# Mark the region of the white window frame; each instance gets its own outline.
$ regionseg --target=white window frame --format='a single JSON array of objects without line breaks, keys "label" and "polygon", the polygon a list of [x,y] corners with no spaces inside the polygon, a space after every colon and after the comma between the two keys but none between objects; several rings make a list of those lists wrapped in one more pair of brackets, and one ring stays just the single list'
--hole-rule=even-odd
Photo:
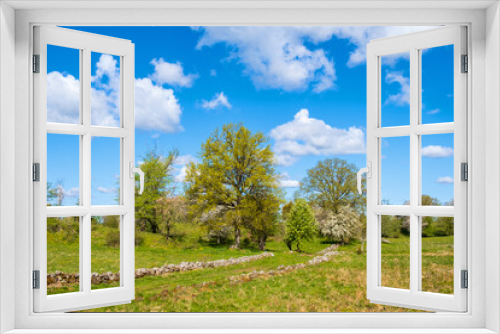
[{"label": "white window frame", "polygon": [[[461,73],[461,56],[467,54],[466,26],[450,26],[375,40],[367,44],[367,160],[371,176],[367,180],[367,298],[374,303],[407,307],[425,310],[439,310],[463,312],[467,309],[467,290],[461,287],[461,270],[467,270],[467,241],[466,236],[467,200],[466,196],[468,183],[461,180],[461,163],[467,163],[467,133],[466,129],[467,85],[467,73]],[[454,217],[454,290],[452,295],[421,291],[422,273],[422,237],[421,220],[423,216],[435,216]],[[422,50],[447,45],[453,45],[454,122],[422,124]],[[422,190],[422,170],[421,139],[423,135],[446,134],[454,134],[454,183],[454,206],[421,206]],[[409,289],[399,289],[382,285],[381,215],[399,215],[408,216],[410,220],[410,266]],[[382,123],[382,57],[403,52],[409,52],[409,78],[410,82],[409,125],[384,127]],[[383,205],[381,196],[382,140],[395,137],[409,138],[409,205]]]},{"label": "white window frame", "polygon": [[[37,333],[39,329],[51,329],[49,332],[76,333],[76,329],[93,329],[92,333],[109,333],[111,328],[120,333],[137,333],[161,329],[165,332],[181,332],[180,328],[190,328],[195,332],[239,332],[234,328],[254,328],[256,332],[289,332],[414,333],[417,328],[423,333],[488,333],[500,331],[500,305],[499,256],[500,230],[498,226],[500,215],[500,176],[497,168],[500,162],[499,110],[500,70],[500,13],[497,3],[468,1],[460,2],[436,1],[432,2],[398,1],[398,9],[390,9],[395,3],[380,1],[364,2],[320,2],[312,1],[253,3],[187,2],[183,4],[176,2],[122,2],[121,5],[144,9],[125,9],[103,10],[104,6],[121,6],[112,2],[83,1],[72,4],[68,2],[25,2],[10,1],[0,4],[0,69],[5,70],[0,79],[0,140],[0,196],[1,234],[0,263],[2,271],[0,278],[0,315],[2,331],[15,329],[14,333]],[[401,314],[345,314],[339,313],[323,314],[33,314],[31,278],[32,263],[29,256],[32,243],[32,184],[29,178],[32,160],[32,81],[30,61],[32,41],[32,26],[36,24],[79,25],[337,25],[421,25],[463,24],[469,27],[469,62],[468,91],[469,116],[468,123],[470,162],[469,202],[468,263],[470,284],[468,291],[469,308],[467,313]],[[8,202],[9,193],[3,185],[15,186],[15,203]],[[14,11],[8,5],[26,8]],[[6,135],[15,135],[15,146],[11,140]],[[16,211],[10,211],[8,206],[13,204]],[[14,182],[10,173],[15,171]],[[10,67],[15,66],[15,72]]]},{"label": "white window frame", "polygon": [[[39,163],[39,181],[33,184],[34,217],[33,221],[34,237],[34,270],[39,270],[39,289],[34,290],[34,312],[72,311],[128,303],[135,297],[134,252],[135,214],[134,196],[135,192],[135,178],[132,169],[135,164],[134,73],[134,44],[126,40],[57,27],[34,26],[34,53],[39,56],[39,73],[33,76],[34,92],[34,148],[34,162]],[[78,124],[47,123],[47,63],[48,59],[47,44],[78,50],[80,74],[80,119]],[[47,221],[48,217],[78,217],[80,226],[79,233],[79,258],[80,288],[78,292],[47,295]],[[79,169],[79,205],[71,206],[47,206],[47,134],[61,134],[78,136],[80,148]],[[91,290],[91,237],[91,216],[119,216],[120,249],[120,286],[111,288]],[[91,125],[91,57],[92,51],[115,56],[120,58],[119,127],[107,127]],[[91,156],[93,136],[119,139],[120,191],[120,202],[116,205],[91,205]]]}]

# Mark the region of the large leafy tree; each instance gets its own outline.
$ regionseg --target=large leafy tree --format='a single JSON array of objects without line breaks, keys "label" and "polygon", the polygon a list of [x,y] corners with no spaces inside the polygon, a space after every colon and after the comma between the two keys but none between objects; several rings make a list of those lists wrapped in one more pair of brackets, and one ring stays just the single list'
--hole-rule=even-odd
[{"label": "large leafy tree", "polygon": [[335,158],[333,159],[327,159],[320,161],[312,168],[307,171],[307,175],[301,182],[299,190],[299,194],[308,200],[310,204],[323,210],[329,211],[334,214],[338,213],[341,207],[347,206],[361,214],[364,210],[365,200],[363,195],[358,194],[357,190],[356,177],[357,169],[355,165],[341,159]]},{"label": "large leafy tree", "polygon": [[[220,129],[215,130],[202,146],[200,154],[201,162],[197,163],[192,163],[188,166],[186,178],[186,195],[190,201],[190,212],[199,217],[211,216],[212,212],[217,212],[217,224],[220,229],[220,224],[231,226],[234,232],[234,248],[240,248],[242,230],[246,225],[259,231],[268,231],[267,224],[273,224],[272,220],[255,218],[265,212],[271,215],[279,211],[280,194],[279,189],[279,177],[273,166],[274,156],[266,137],[260,132],[253,134],[241,124],[230,124],[225,125]],[[207,223],[211,220],[205,219]]]},{"label": "large leafy tree", "polygon": [[316,232],[317,232],[315,216],[312,209],[304,199],[298,199],[293,205],[286,223],[286,229],[285,242],[291,251],[294,243],[297,245],[297,250],[301,252],[300,244],[305,241],[309,241],[313,239]]},{"label": "large leafy tree", "polygon": [[145,230],[154,233],[160,233],[161,212],[158,207],[158,200],[168,195],[169,189],[173,182],[173,178],[171,174],[171,167],[178,154],[176,150],[170,151],[167,156],[163,156],[155,149],[148,152],[144,158],[143,162],[140,167],[143,171],[145,175],[144,189],[143,194],[137,196],[135,201],[136,223],[141,230]]}]

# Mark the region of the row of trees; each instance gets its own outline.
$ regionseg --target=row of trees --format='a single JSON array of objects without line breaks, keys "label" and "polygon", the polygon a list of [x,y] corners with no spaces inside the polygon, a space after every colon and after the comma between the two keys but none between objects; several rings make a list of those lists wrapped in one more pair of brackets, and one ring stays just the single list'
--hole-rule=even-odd
[{"label": "row of trees", "polygon": [[[354,238],[362,238],[365,224],[364,209],[365,198],[356,191],[356,166],[340,159],[327,159],[320,161],[312,168],[307,171],[307,175],[301,182],[292,202],[285,204],[283,192],[280,187],[280,175],[275,169],[275,157],[267,138],[261,132],[253,133],[240,124],[228,124],[217,130],[202,144],[198,162],[192,162],[188,165],[182,195],[178,194],[173,177],[174,164],[179,155],[177,150],[173,150],[164,155],[153,149],[144,158],[141,168],[146,176],[143,195],[136,197],[136,225],[139,230],[164,234],[169,240],[176,223],[199,223],[206,231],[208,236],[219,242],[231,236],[234,241],[232,248],[242,248],[242,235],[249,235],[260,249],[265,249],[268,238],[280,232],[290,249],[294,244],[300,250],[300,243],[318,234],[333,241],[345,242]],[[388,237],[404,230],[409,223],[402,217],[389,220],[384,224]],[[427,223],[433,234],[444,233],[439,231],[450,230],[443,220],[438,219]],[[48,196],[53,201],[62,202],[64,194],[59,185],[55,187],[48,186]],[[437,200],[427,197],[428,205],[435,205]]]}]

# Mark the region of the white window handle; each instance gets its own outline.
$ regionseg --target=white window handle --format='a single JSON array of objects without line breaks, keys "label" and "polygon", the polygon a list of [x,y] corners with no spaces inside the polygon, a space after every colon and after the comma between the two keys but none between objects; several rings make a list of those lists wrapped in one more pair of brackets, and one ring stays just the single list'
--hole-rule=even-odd
[{"label": "white window handle", "polygon": [[134,162],[130,162],[129,166],[130,174],[130,178],[134,179],[135,175],[135,173],[139,174],[139,179],[140,187],[139,192],[140,196],[143,192],[144,190],[144,179],[145,175],[143,171],[139,168],[138,167],[134,167]]},{"label": "white window handle", "polygon": [[369,166],[360,169],[357,173],[357,189],[359,194],[362,194],[362,176],[365,172],[367,174],[367,178],[371,178],[371,162],[368,162],[367,165]]}]

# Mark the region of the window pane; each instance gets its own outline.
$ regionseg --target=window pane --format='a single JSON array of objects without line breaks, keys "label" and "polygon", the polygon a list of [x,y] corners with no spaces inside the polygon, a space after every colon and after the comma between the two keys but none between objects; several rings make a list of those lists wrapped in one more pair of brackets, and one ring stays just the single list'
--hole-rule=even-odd
[{"label": "window pane", "polygon": [[91,125],[95,126],[116,127],[120,127],[120,57],[111,55],[92,52],[91,58],[92,66],[91,99]]},{"label": "window pane", "polygon": [[381,110],[381,126],[385,127],[396,126],[406,126],[410,124],[410,109],[409,105],[410,83],[410,73],[409,52],[402,53],[391,55],[381,57]]},{"label": "window pane", "polygon": [[79,291],[79,261],[80,247],[79,243],[80,217],[65,217],[63,218],[47,218],[47,295],[59,294]]},{"label": "window pane", "polygon": [[381,138],[381,205],[409,205],[410,193],[410,175],[409,154],[410,146],[409,137],[393,137],[389,138]]},{"label": "window pane", "polygon": [[57,46],[47,45],[47,121],[57,123],[80,124],[80,83],[79,79],[80,69],[80,50]]},{"label": "window pane", "polygon": [[454,288],[454,217],[421,217],[422,235],[422,274],[421,291],[450,294],[453,294]]},{"label": "window pane", "polygon": [[98,137],[92,137],[91,161],[92,175],[92,205],[119,205],[120,181],[120,138]]},{"label": "window pane", "polygon": [[422,158],[421,162],[422,168],[422,205],[426,206],[431,205],[453,205],[454,191],[454,134],[437,134],[435,135],[423,135],[421,138],[421,152]]},{"label": "window pane", "polygon": [[395,216],[383,215],[381,218],[381,286],[388,287],[406,289],[410,289],[410,220],[408,216]]},{"label": "window pane", "polygon": [[422,124],[445,122],[454,122],[454,70],[454,45],[443,46],[421,50],[421,118]]},{"label": "window pane", "polygon": [[80,180],[80,137],[76,135],[52,134],[47,134],[47,206],[69,206],[80,205],[80,188],[79,184]]},{"label": "window pane", "polygon": [[119,286],[120,278],[120,254],[121,238],[120,234],[121,216],[93,216],[91,220],[91,231],[92,246],[91,251],[92,289],[98,289]]}]

